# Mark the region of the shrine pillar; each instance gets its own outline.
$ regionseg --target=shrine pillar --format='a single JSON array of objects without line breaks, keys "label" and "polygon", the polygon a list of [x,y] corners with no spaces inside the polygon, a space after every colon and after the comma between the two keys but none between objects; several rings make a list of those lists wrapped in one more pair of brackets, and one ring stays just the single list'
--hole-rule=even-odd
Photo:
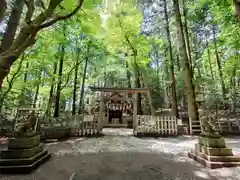
[{"label": "shrine pillar", "polygon": [[137,127],[137,122],[138,124],[137,119],[137,93],[134,93],[133,96],[133,127],[134,133],[136,131]]},{"label": "shrine pillar", "polygon": [[104,105],[104,92],[101,92],[100,97],[100,108],[99,112],[100,110],[99,115],[99,131],[101,131],[103,127],[105,120],[104,121],[105,116]]}]

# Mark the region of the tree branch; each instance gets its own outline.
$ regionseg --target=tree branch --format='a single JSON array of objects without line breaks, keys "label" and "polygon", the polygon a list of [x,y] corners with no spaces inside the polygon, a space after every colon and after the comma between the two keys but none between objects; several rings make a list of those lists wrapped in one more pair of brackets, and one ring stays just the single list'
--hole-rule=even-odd
[{"label": "tree branch", "polygon": [[52,25],[58,21],[63,20],[69,19],[70,18],[77,13],[80,8],[82,7],[84,0],[79,0],[79,3],[77,7],[75,7],[75,9],[70,13],[66,15],[60,16],[59,16],[48,22],[44,23],[38,27],[38,30],[42,30],[40,29],[46,28]]},{"label": "tree branch", "polygon": [[73,66],[69,72],[67,74],[67,78],[66,82],[61,88],[62,91],[67,85],[69,81],[71,75],[74,70],[75,70],[76,66],[80,66],[78,65],[83,61],[78,61],[75,66]]},{"label": "tree branch", "polygon": [[4,18],[5,12],[7,8],[7,4],[6,4],[5,0],[1,0],[0,3],[0,24]]},{"label": "tree branch", "polygon": [[[133,56],[136,56],[137,55],[137,51],[133,46],[128,37],[125,33],[124,36],[127,42],[130,46],[130,48],[131,48],[133,52]],[[119,20],[119,24],[121,29],[123,30],[123,28],[120,18]]]},{"label": "tree branch", "polygon": [[24,0],[25,3],[28,9],[26,15],[25,20],[28,25],[31,21],[31,19],[35,10],[34,0]]},{"label": "tree branch", "polygon": [[13,84],[16,78],[17,79],[21,74],[19,75],[20,70],[21,70],[24,59],[26,58],[24,54],[23,54],[18,66],[16,71],[11,78],[9,82],[9,80],[7,77],[8,87],[6,91],[5,91],[1,97],[1,99],[6,97],[7,94],[11,91]]}]

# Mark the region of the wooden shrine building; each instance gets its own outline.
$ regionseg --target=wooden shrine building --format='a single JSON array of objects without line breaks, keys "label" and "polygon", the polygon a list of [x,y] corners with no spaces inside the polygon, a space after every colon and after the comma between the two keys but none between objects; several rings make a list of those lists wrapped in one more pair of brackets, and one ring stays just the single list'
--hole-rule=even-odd
[{"label": "wooden shrine building", "polygon": [[150,99],[149,90],[146,88],[116,88],[94,87],[90,87],[91,91],[96,92],[96,91],[100,92],[99,118],[98,122],[100,122],[102,128],[105,127],[131,127],[131,126],[135,129],[137,126],[137,94],[140,93],[145,93],[147,94],[149,99]]}]

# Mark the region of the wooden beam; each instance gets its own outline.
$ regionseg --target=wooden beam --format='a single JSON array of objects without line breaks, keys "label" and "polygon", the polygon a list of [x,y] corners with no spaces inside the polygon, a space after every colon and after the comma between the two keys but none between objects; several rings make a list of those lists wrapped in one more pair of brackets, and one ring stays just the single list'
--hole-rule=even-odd
[{"label": "wooden beam", "polygon": [[137,107],[138,109],[137,104],[138,106],[137,101],[137,94],[134,94],[133,97],[133,127],[134,133],[137,129],[138,124],[137,119]]},{"label": "wooden beam", "polygon": [[99,125],[99,132],[102,131],[104,123],[105,123],[105,119],[104,104],[104,100],[103,99],[104,95],[101,91],[100,100],[100,107],[99,112],[100,110],[99,114],[100,118],[99,116],[99,122],[100,120]]},{"label": "wooden beam", "polygon": [[91,91],[95,91],[106,92],[120,92],[135,93],[148,93],[149,91],[149,89],[147,88],[110,88],[100,87],[96,87],[90,86],[89,89],[90,87]]}]

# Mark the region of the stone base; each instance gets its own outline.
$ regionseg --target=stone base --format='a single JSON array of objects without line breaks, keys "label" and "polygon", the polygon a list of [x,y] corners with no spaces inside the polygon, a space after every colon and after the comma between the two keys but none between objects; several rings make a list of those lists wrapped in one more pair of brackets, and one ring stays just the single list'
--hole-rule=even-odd
[{"label": "stone base", "polygon": [[196,150],[204,154],[211,156],[233,156],[233,153],[231,148],[224,147],[224,148],[208,147],[201,145],[197,143],[196,145],[195,143],[195,150]]},{"label": "stone base", "polygon": [[25,149],[34,147],[40,144],[40,135],[36,135],[36,136],[29,137],[15,138],[10,138],[9,142],[8,143],[8,148],[11,149]]},{"label": "stone base", "polygon": [[40,141],[40,137],[41,136],[37,135],[32,137],[26,138],[28,137],[16,138],[11,138],[8,145],[8,149],[0,151],[0,172],[3,173],[28,173],[32,171],[40,165],[51,157],[47,150],[44,150],[44,146]]},{"label": "stone base", "polygon": [[211,168],[209,169],[214,169],[226,167],[233,167],[240,166],[240,157],[230,156],[212,156],[206,155],[197,151],[191,151],[193,152],[189,152],[188,155],[189,157],[200,163],[206,167]]},{"label": "stone base", "polygon": [[37,154],[43,151],[44,147],[44,146],[41,142],[40,144],[34,147],[25,149],[10,149],[2,150],[0,154],[0,159],[17,159],[28,158],[32,157]]},{"label": "stone base", "polygon": [[29,173],[36,169],[37,167],[47,161],[51,156],[51,154],[49,154],[47,150],[45,150],[34,156],[30,158],[16,159],[0,159],[0,173],[6,173],[10,174],[21,173]]},{"label": "stone base", "polygon": [[200,144],[207,147],[212,147],[221,148],[225,148],[226,146],[224,138],[214,138],[204,137],[200,136],[198,139],[199,143]]},{"label": "stone base", "polygon": [[231,167],[240,166],[240,156],[233,156],[233,153],[231,148],[227,148],[224,139],[220,137],[219,138],[205,137],[201,137],[200,135],[199,139],[199,143],[195,144],[195,149],[188,153],[188,156],[198,162],[209,168],[213,169],[225,167]]}]

